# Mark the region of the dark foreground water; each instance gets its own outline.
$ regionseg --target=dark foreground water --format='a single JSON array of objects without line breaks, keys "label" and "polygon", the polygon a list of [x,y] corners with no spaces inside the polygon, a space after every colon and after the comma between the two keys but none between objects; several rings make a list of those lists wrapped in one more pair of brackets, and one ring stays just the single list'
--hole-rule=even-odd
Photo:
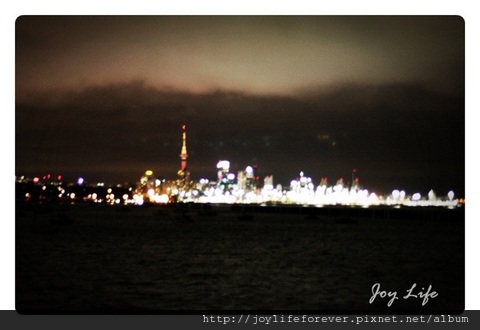
[{"label": "dark foreground water", "polygon": [[[254,212],[253,219],[239,220],[239,210],[223,207],[205,211],[201,209],[186,209],[183,216],[177,209],[161,209],[157,207],[124,209],[97,205],[72,205],[62,210],[38,207],[16,208],[16,309],[22,313],[117,313],[126,314],[149,313],[153,314],[200,313],[204,311],[297,311],[322,313],[393,312],[458,312],[464,309],[464,211],[451,210],[447,217],[417,218],[413,214],[404,219],[362,217],[350,222],[331,214],[309,217],[300,212]],[[377,283],[384,290],[399,297],[388,307],[389,297],[381,298],[380,293],[371,304],[372,288]],[[403,298],[415,283],[413,294],[437,291],[438,296],[427,300],[413,297]],[[63,212],[76,221],[71,225],[51,223]]]}]

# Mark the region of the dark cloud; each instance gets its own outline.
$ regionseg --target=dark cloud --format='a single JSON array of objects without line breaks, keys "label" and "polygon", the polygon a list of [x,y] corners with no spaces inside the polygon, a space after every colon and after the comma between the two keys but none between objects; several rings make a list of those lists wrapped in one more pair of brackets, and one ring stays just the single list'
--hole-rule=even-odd
[{"label": "dark cloud", "polygon": [[302,170],[317,181],[325,175],[332,181],[342,176],[348,181],[352,168],[357,168],[362,182],[367,188],[387,191],[396,188],[425,191],[433,188],[446,193],[446,189],[464,190],[464,103],[463,98],[433,91],[418,84],[397,84],[377,85],[343,84],[297,94],[296,96],[260,95],[219,90],[208,93],[197,93],[155,88],[139,80],[130,83],[89,86],[80,91],[56,92],[42,92],[16,101],[16,174],[40,174],[48,172],[62,173],[67,176],[84,175],[92,181],[136,181],[148,167],[163,177],[174,177],[180,163],[181,125],[186,124],[188,129],[189,166],[194,178],[214,177],[216,163],[220,158],[232,161],[232,170],[240,170],[251,164],[257,164],[261,175],[274,175],[275,182],[286,184]]}]

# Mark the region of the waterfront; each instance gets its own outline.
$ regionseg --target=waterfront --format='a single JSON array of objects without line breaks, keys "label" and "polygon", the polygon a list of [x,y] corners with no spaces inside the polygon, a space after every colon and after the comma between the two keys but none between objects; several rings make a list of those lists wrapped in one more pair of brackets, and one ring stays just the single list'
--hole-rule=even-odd
[{"label": "waterfront", "polygon": [[[21,313],[103,313],[126,314],[149,313],[154,314],[199,313],[203,311],[295,311],[352,313],[358,311],[392,312],[413,311],[458,311],[464,309],[464,209],[445,210],[432,217],[407,216],[421,213],[423,209],[412,210],[398,218],[391,213],[385,218],[385,211],[365,215],[335,211],[328,214],[327,209],[294,207],[290,208],[272,207],[241,208],[229,206],[206,207],[198,204],[181,207],[113,207],[104,205],[78,204],[65,207],[59,211],[58,207],[17,208],[16,221],[16,309]],[[384,290],[403,292],[416,283],[418,288],[431,286],[440,295],[423,306],[421,299],[397,300],[391,307],[387,307],[388,299],[377,299],[371,305],[372,286],[379,282]],[[51,223],[61,212],[74,219],[74,225],[55,225]],[[253,217],[250,221],[241,221],[242,210]]]}]

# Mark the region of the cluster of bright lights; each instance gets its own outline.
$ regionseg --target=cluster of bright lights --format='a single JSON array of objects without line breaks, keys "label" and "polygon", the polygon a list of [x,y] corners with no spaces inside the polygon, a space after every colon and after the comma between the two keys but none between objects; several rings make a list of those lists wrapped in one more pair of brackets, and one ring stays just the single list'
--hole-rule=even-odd
[{"label": "cluster of bright lights", "polygon": [[[179,187],[175,187],[167,192],[159,190],[160,183],[152,181],[152,188],[134,194],[131,202],[137,205],[142,205],[146,202],[164,204],[171,202],[171,196],[177,201],[222,204],[263,204],[267,203],[304,205],[321,207],[331,205],[357,206],[364,207],[383,205],[396,207],[405,206],[440,206],[453,208],[460,204],[453,191],[449,192],[446,197],[438,198],[433,190],[424,196],[417,192],[409,195],[403,190],[395,189],[389,196],[382,196],[358,186],[358,179],[354,181],[354,185],[350,187],[344,184],[343,179],[339,179],[335,185],[328,185],[325,177],[317,187],[311,178],[300,172],[300,176],[291,181],[288,189],[283,189],[281,185],[274,185],[272,176],[265,176],[262,189],[245,184],[245,178],[253,178],[253,168],[249,166],[243,172],[239,172],[238,177],[234,174],[229,172],[230,165],[228,161],[222,160],[217,163],[218,175],[216,182],[201,178],[194,189],[184,190]],[[148,171],[147,176],[151,177],[152,173]]]},{"label": "cluster of bright lights", "polygon": [[[338,205],[366,207],[380,205],[395,207],[435,206],[453,208],[464,204],[464,200],[456,197],[454,191],[449,191],[446,196],[439,196],[432,190],[422,195],[419,191],[409,195],[405,190],[395,189],[388,195],[383,196],[362,188],[358,184],[358,178],[351,187],[344,184],[343,179],[339,179],[335,185],[328,185],[326,178],[322,178],[320,184],[316,186],[311,178],[300,172],[299,176],[291,181],[289,187],[283,188],[280,184],[274,185],[272,175],[264,178],[262,188],[258,188],[258,177],[254,178],[254,169],[250,166],[237,175],[229,172],[231,164],[227,161],[221,161],[217,163],[218,174],[218,181],[211,181],[203,178],[188,188],[172,181],[161,180],[154,178],[152,170],[147,170],[141,179],[140,184],[134,192],[131,187],[128,192],[117,193],[111,188],[106,189],[106,194],[95,192],[90,193],[86,196],[79,196],[74,192],[64,188],[61,182],[53,182],[41,184],[41,189],[47,193],[47,189],[59,198],[74,203],[80,199],[87,202],[104,203],[111,205],[142,205],[146,203],[167,204],[173,201],[201,203],[226,204],[291,204],[321,207],[331,205]],[[76,182],[78,186],[83,186],[87,182],[80,176]],[[26,192],[24,196],[25,200],[32,199],[31,192]],[[40,184],[38,176],[31,181],[36,184]],[[25,181],[26,177],[18,177],[19,182]],[[103,187],[104,183],[98,183],[97,187]]]},{"label": "cluster of bright lights", "polygon": [[157,194],[153,188],[150,188],[147,192],[148,197],[150,202],[162,204],[164,204],[168,203],[169,199],[169,196],[166,194]]},{"label": "cluster of bright lights", "polygon": [[433,206],[454,207],[459,204],[459,200],[454,198],[454,192],[451,190],[445,198],[438,198],[432,189],[424,198],[419,192],[409,195],[403,190],[393,190],[391,194],[385,197],[378,195],[374,192],[370,192],[366,189],[361,189],[357,187],[346,187],[341,180],[332,186],[327,186],[324,182],[315,187],[311,178],[304,175],[304,173],[300,171],[300,177],[291,181],[289,190],[282,190],[281,185],[274,186],[270,176],[265,179],[263,188],[252,190],[241,189],[236,186],[229,190],[225,191],[217,186],[206,188],[203,193],[196,201],[203,203],[243,203],[248,204],[253,203],[257,204],[268,203],[293,204],[315,206],[339,205],[368,207],[377,205],[402,206]]},{"label": "cluster of bright lights", "polygon": [[433,190],[430,190],[425,199],[418,191],[410,196],[411,197],[407,196],[404,190],[398,191],[400,190],[395,189],[387,198],[384,204],[389,205],[419,206],[438,206],[449,207],[451,208],[459,205],[459,200],[455,198],[455,193],[450,190],[445,198],[438,198]]},{"label": "cluster of bright lights", "polygon": [[133,195],[132,199],[130,202],[136,205],[142,206],[146,202],[156,204],[166,204],[170,203],[171,196],[176,196],[180,200],[184,202],[198,202],[199,192],[195,190],[191,191],[186,191],[174,190],[171,195],[164,193],[158,193],[152,188],[147,191],[146,195],[139,192]]},{"label": "cluster of bright lights", "polygon": [[299,191],[284,191],[269,187],[265,187],[259,191],[245,191],[241,189],[226,192],[217,188],[210,188],[203,193],[196,201],[202,203],[253,204],[272,203],[305,205],[318,206],[337,205],[369,207],[378,205],[405,206],[433,206],[454,207],[459,204],[458,199],[425,199],[421,198],[420,194],[416,193],[403,199],[396,200],[390,196],[386,198],[379,196],[374,192],[370,192],[366,189],[359,189],[359,190],[336,186],[332,187],[319,186],[315,189],[303,189]]},{"label": "cluster of bright lights", "polygon": [[[96,193],[92,193],[87,195],[84,199],[84,200],[88,202],[99,203],[105,203],[111,205],[120,205],[135,204],[134,198],[130,198],[129,194],[125,193],[121,195],[117,195],[113,192],[112,188],[108,188],[105,196],[100,196]],[[70,193],[72,200],[75,196],[71,196],[75,193]]]}]

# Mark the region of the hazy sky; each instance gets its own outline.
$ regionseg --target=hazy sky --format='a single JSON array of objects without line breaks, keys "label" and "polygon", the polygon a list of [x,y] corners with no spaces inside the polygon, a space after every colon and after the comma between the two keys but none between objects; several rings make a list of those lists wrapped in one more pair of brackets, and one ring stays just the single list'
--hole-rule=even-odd
[{"label": "hazy sky", "polygon": [[202,92],[217,89],[237,90],[257,94],[271,93],[290,94],[301,89],[347,82],[372,83],[417,82],[447,89],[457,89],[463,80],[462,71],[464,52],[464,26],[461,17],[395,17],[281,16],[175,16],[45,17],[20,17],[17,22],[17,88],[19,92],[52,88],[80,88],[90,85],[140,79],[155,87]]},{"label": "hazy sky", "polygon": [[124,182],[137,180],[146,169],[151,169],[161,177],[173,178],[180,165],[181,124],[187,124],[189,156],[188,165],[193,178],[214,177],[216,161],[229,158],[235,171],[257,163],[261,175],[273,174],[275,183],[287,183],[302,170],[317,182],[326,175],[333,184],[339,177],[349,178],[352,168],[356,168],[362,184],[372,190],[410,189],[426,193],[432,188],[444,194],[450,189],[464,190],[464,21],[458,16],[392,16],[197,16],[22,16],[16,21],[16,174],[39,175],[58,172],[71,179],[82,174],[89,181]]}]

